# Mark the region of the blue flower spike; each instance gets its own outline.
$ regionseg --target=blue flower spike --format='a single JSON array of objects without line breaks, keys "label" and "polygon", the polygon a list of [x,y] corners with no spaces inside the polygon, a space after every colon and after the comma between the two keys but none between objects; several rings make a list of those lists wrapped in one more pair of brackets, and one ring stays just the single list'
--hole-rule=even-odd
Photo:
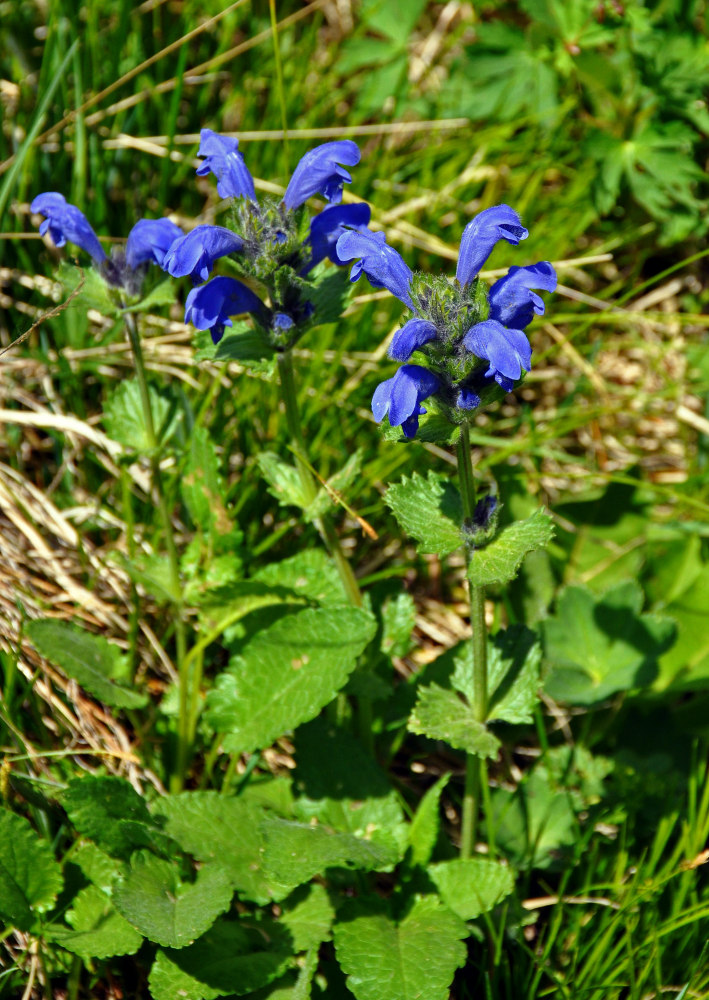
[{"label": "blue flower spike", "polygon": [[544,315],[545,309],[544,300],[531,289],[536,289],[552,292],[556,290],[557,284],[556,272],[549,262],[543,261],[527,266],[512,266],[507,274],[494,283],[489,290],[490,317],[507,326],[522,330],[532,321],[534,315]]},{"label": "blue flower spike", "polygon": [[401,426],[404,434],[407,438],[413,438],[418,430],[418,418],[427,411],[419,404],[438,390],[440,383],[438,377],[422,366],[412,365],[402,365],[392,378],[380,384],[375,391],[372,400],[372,411],[375,418],[379,423],[388,412],[390,426]]},{"label": "blue flower spike", "polygon": [[297,165],[284,194],[283,203],[287,209],[293,210],[303,205],[312,195],[321,194],[332,204],[341,202],[344,183],[351,183],[352,177],[342,165],[355,166],[360,161],[360,150],[352,140],[338,140],[323,144],[306,153]]},{"label": "blue flower spike", "polygon": [[143,263],[149,262],[162,266],[165,255],[175,240],[180,238],[184,235],[182,230],[167,218],[162,218],[155,220],[141,219],[133,227],[129,233],[125,249],[126,261],[129,267],[134,270]]},{"label": "blue flower spike", "polygon": [[401,361],[407,361],[413,352],[437,337],[437,329],[434,323],[420,318],[412,318],[404,326],[396,331],[388,351],[390,358]]},{"label": "blue flower spike", "polygon": [[162,264],[163,269],[175,277],[190,275],[195,285],[207,279],[216,259],[241,250],[243,246],[243,240],[230,230],[223,227],[208,225],[200,225],[173,243],[165,255]]},{"label": "blue flower spike", "polygon": [[456,277],[460,284],[464,286],[471,282],[477,275],[486,262],[497,242],[502,239],[514,245],[527,238],[528,230],[522,226],[519,215],[509,206],[503,204],[488,208],[480,213],[465,227],[461,240],[456,273]]},{"label": "blue flower spike", "polygon": [[351,271],[351,281],[356,282],[363,273],[375,288],[386,288],[412,310],[414,307],[410,293],[413,274],[399,253],[387,244],[385,234],[381,232],[356,232],[351,229],[338,238],[336,252],[339,258],[344,261],[358,258]]},{"label": "blue flower spike", "polygon": [[253,179],[245,163],[243,155],[238,151],[238,139],[221,135],[208,128],[203,128],[200,133],[201,140],[197,156],[204,157],[204,161],[196,170],[197,176],[204,176],[211,172],[217,177],[217,191],[221,198],[243,197],[256,202],[256,197]]},{"label": "blue flower spike", "polygon": [[257,295],[244,284],[233,278],[218,275],[205,284],[192,289],[186,298],[184,323],[190,322],[199,330],[209,329],[214,345],[221,340],[226,326],[233,326],[231,316],[249,312],[258,314],[264,311],[263,304]]},{"label": "blue flower spike", "polygon": [[325,209],[312,219],[308,240],[312,253],[311,259],[301,273],[306,273],[327,257],[337,265],[342,266],[347,263],[338,256],[336,245],[339,238],[350,228],[358,232],[366,231],[371,217],[370,207],[365,203],[360,203],[332,206]]},{"label": "blue flower spike", "polygon": [[486,359],[489,363],[489,369],[485,372],[486,377],[493,376],[500,386],[507,391],[511,390],[515,381],[522,377],[522,371],[529,371],[531,367],[531,347],[523,331],[505,327],[495,319],[488,319],[471,327],[463,339],[464,346],[478,358]]},{"label": "blue flower spike", "polygon": [[89,253],[97,265],[101,265],[107,258],[95,232],[82,212],[75,206],[67,202],[63,195],[57,192],[44,192],[33,198],[30,208],[32,213],[46,216],[39,228],[40,235],[44,235],[48,232],[53,242],[58,247],[62,247],[69,241]]}]

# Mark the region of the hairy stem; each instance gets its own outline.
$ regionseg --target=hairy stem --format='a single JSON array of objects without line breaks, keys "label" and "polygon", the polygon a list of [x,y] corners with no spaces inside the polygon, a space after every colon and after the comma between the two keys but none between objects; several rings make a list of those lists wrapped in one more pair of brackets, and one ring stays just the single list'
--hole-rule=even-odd
[{"label": "hairy stem", "polygon": [[179,568],[179,560],[170,513],[159,463],[158,442],[153,417],[146,371],[138,329],[134,316],[130,313],[123,313],[133,356],[139,388],[143,418],[149,448],[152,484],[158,500],[158,508],[163,527],[170,577],[170,590],[172,597],[176,642],[176,662],[180,686],[178,729],[177,761],[170,783],[172,791],[179,791],[182,787],[190,756],[189,723],[189,680],[184,671],[186,652],[186,631],[182,613],[182,591]]},{"label": "hairy stem", "polygon": [[[477,721],[484,723],[487,717],[487,640],[484,605],[485,595],[483,587],[470,585],[470,596],[473,662],[474,714]],[[460,850],[462,858],[470,858],[474,849],[482,784],[487,785],[487,762],[468,755],[466,762],[466,771],[462,817],[461,843]],[[467,424],[462,424],[458,444],[458,468],[465,524],[472,523],[475,507],[475,485],[470,450],[469,428]],[[474,555],[472,547],[466,544],[466,564],[468,568]]]}]

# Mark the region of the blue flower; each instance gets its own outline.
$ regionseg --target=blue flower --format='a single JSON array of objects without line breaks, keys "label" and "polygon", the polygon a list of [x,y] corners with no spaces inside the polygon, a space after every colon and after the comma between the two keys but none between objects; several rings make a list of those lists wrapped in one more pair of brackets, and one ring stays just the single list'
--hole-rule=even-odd
[{"label": "blue flower", "polygon": [[223,136],[207,128],[203,128],[200,133],[201,142],[197,155],[206,159],[196,170],[197,176],[204,176],[211,172],[218,178],[217,190],[221,198],[236,197],[245,197],[253,201],[256,200],[253,178],[245,164],[243,155],[238,152],[238,139]]},{"label": "blue flower", "polygon": [[363,272],[375,288],[385,288],[412,309],[414,308],[410,293],[412,272],[399,253],[387,244],[384,233],[367,231],[359,232],[348,230],[337,240],[336,251],[339,258],[344,261],[359,258],[351,270],[351,281],[357,281]]},{"label": "blue flower", "polygon": [[419,403],[436,392],[440,385],[439,378],[425,368],[415,365],[402,365],[392,378],[380,384],[375,391],[372,400],[372,413],[379,423],[388,412],[390,426],[401,426],[406,437],[413,438],[418,430],[418,418],[427,411]]},{"label": "blue flower", "polygon": [[323,144],[306,153],[297,165],[284,194],[283,203],[287,209],[294,210],[303,204],[310,196],[320,193],[332,204],[341,202],[344,183],[351,183],[352,179],[349,173],[340,163],[350,166],[356,165],[360,159],[360,152],[356,144],[350,140],[339,140]]},{"label": "blue flower", "polygon": [[225,326],[232,326],[232,320],[228,317],[248,312],[259,313],[264,311],[263,304],[257,295],[245,285],[233,278],[221,276],[217,276],[207,283],[191,290],[186,298],[184,323],[190,322],[199,330],[209,329],[213,341],[216,345],[222,338]]},{"label": "blue flower", "polygon": [[487,260],[496,242],[503,239],[514,245],[527,238],[528,230],[522,226],[519,215],[511,208],[505,204],[491,207],[478,214],[465,228],[461,240],[456,275],[460,285],[466,285],[476,276]]},{"label": "blue flower", "polygon": [[126,260],[129,267],[134,270],[141,264],[145,262],[151,262],[162,265],[165,255],[174,241],[183,236],[183,231],[166,217],[156,220],[141,219],[133,227],[129,233],[125,249]]},{"label": "blue flower", "polygon": [[41,236],[48,232],[55,245],[60,248],[68,241],[78,246],[90,254],[96,264],[100,266],[106,259],[106,254],[89,222],[78,208],[67,202],[63,195],[57,192],[44,192],[33,198],[30,208],[32,213],[40,214],[46,217],[39,229]]},{"label": "blue flower", "polygon": [[512,266],[507,274],[494,283],[489,290],[490,317],[497,320],[504,325],[522,330],[532,321],[534,314],[543,315],[545,311],[544,301],[531,289],[539,289],[552,292],[557,288],[557,277],[554,269],[549,262],[542,261],[528,266]]},{"label": "blue flower", "polygon": [[279,331],[286,332],[295,326],[295,322],[291,316],[282,312],[276,312],[273,317],[273,327]]},{"label": "blue flower", "polygon": [[162,268],[175,277],[190,275],[195,284],[207,280],[215,259],[243,249],[243,240],[233,232],[223,227],[207,225],[200,225],[173,243],[163,259]]},{"label": "blue flower", "polygon": [[477,408],[480,404],[481,400],[480,396],[468,387],[464,387],[457,392],[456,404],[459,408],[469,410]]},{"label": "blue flower", "polygon": [[391,358],[400,361],[407,361],[413,352],[437,337],[437,329],[434,323],[420,318],[412,318],[404,326],[396,331],[392,340],[388,353]]},{"label": "blue flower", "polygon": [[346,263],[338,256],[336,245],[339,237],[347,231],[345,226],[358,231],[366,230],[371,216],[370,206],[364,203],[338,205],[326,208],[312,219],[309,236],[306,242],[312,249],[311,259],[301,273],[306,273],[327,257],[340,267]]},{"label": "blue flower", "polygon": [[505,391],[511,391],[514,382],[521,377],[523,371],[529,371],[531,367],[531,348],[524,331],[505,327],[497,320],[489,319],[475,325],[468,330],[463,339],[464,346],[476,356],[489,361],[489,367],[485,374],[486,377],[492,376]]}]

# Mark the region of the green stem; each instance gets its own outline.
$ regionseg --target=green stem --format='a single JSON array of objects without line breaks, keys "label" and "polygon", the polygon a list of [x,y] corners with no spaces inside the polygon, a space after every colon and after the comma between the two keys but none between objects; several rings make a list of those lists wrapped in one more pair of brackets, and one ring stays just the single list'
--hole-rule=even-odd
[{"label": "green stem", "polygon": [[[292,353],[287,351],[278,355],[278,363],[282,398],[285,406],[287,424],[292,440],[296,463],[306,504],[312,503],[318,492],[318,483],[312,472],[302,431],[295,388]],[[362,607],[362,597],[351,567],[342,549],[338,536],[326,517],[314,519],[314,523],[338,570],[344,588],[350,603],[357,607]]]},{"label": "green stem", "polygon": [[177,765],[170,782],[172,791],[179,791],[182,787],[190,753],[188,679],[184,667],[186,652],[186,631],[182,613],[182,591],[179,568],[179,561],[170,512],[167,501],[159,463],[158,442],[153,417],[145,364],[135,317],[126,311],[124,318],[134,360],[150,457],[152,484],[158,499],[158,507],[163,526],[170,574],[170,586],[175,613],[176,663],[180,681],[180,705],[178,725]]},{"label": "green stem", "polygon": [[[485,617],[485,593],[483,587],[470,584],[473,667],[474,718],[483,724],[487,718],[487,639]],[[462,858],[468,858],[472,855],[475,839],[482,785],[487,786],[487,767],[485,759],[481,761],[469,754],[466,761],[466,773],[463,804],[460,853]],[[458,467],[464,517],[464,522],[472,522],[475,507],[475,484],[470,449],[469,429],[467,424],[462,424],[458,444]],[[466,544],[466,563],[469,568],[474,555],[473,547]]]},{"label": "green stem", "polygon": [[289,174],[289,154],[288,143],[287,110],[279,42],[276,8],[276,0],[269,0],[269,7],[277,85],[283,133],[283,146],[286,174]]}]

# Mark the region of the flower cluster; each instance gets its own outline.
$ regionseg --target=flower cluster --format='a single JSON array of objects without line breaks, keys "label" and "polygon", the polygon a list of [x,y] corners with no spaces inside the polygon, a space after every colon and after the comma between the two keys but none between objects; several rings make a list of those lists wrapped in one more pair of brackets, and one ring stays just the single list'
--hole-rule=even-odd
[{"label": "flower cluster", "polygon": [[175,240],[183,235],[182,230],[167,218],[155,220],[141,219],[131,229],[125,247],[115,247],[110,257],[106,255],[94,230],[82,212],[75,206],[67,202],[64,196],[57,192],[46,192],[34,197],[30,207],[32,213],[45,216],[44,220],[40,225],[40,235],[48,233],[55,246],[61,247],[70,242],[89,253],[100,272],[109,284],[132,295],[139,294],[147,267],[151,263],[162,266],[166,253]]},{"label": "flower cluster", "polygon": [[[187,297],[185,319],[201,330],[209,329],[214,343],[218,343],[234,315],[250,313],[271,347],[281,351],[292,346],[314,316],[309,277],[313,269],[326,258],[343,265],[336,252],[337,239],[348,229],[365,232],[371,213],[367,204],[340,205],[344,183],[352,182],[346,167],[355,165],[361,157],[357,145],[349,140],[332,141],[319,146],[305,154],[294,171],[282,199],[257,199],[253,179],[238,148],[238,141],[203,128],[198,155],[205,159],[197,170],[197,175],[215,174],[219,196],[234,199],[230,228],[208,225],[199,226],[172,245],[162,265],[173,276],[190,276],[195,286]],[[266,290],[267,304],[243,281],[223,275],[206,281],[217,259],[225,256],[239,275]],[[309,222],[300,208],[314,194],[322,194],[331,204]]]},{"label": "flower cluster", "polygon": [[363,273],[374,287],[388,289],[414,313],[395,334],[388,353],[395,360],[407,363],[415,351],[425,356],[426,366],[404,363],[392,378],[378,385],[371,402],[374,415],[379,422],[388,414],[390,426],[401,426],[404,435],[412,439],[418,430],[419,417],[426,412],[421,402],[433,396],[439,410],[455,425],[467,421],[473,409],[513,389],[531,368],[531,348],[524,330],[535,314],[544,314],[544,302],[535,290],[555,291],[557,278],[551,263],[543,261],[526,267],[514,266],[489,288],[477,277],[499,239],[515,245],[529,236],[517,213],[506,204],[485,209],[466,226],[461,240],[455,284],[444,278],[413,274],[399,254],[387,244],[383,233],[347,231],[337,241],[336,252],[342,260],[355,260],[350,277],[355,282]]}]

